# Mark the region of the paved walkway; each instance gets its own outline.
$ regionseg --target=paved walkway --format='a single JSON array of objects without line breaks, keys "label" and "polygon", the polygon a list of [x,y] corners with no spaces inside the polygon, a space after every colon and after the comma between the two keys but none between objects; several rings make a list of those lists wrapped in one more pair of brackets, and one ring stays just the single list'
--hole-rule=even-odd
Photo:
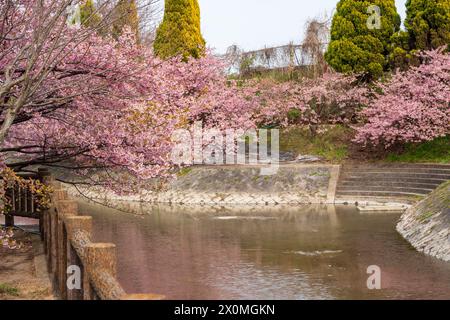
[{"label": "paved walkway", "polygon": [[38,235],[34,235],[20,230],[16,230],[14,238],[19,241],[25,244],[25,248],[13,250],[0,246],[0,300],[32,300],[53,299],[51,284],[47,273],[46,262],[44,257],[42,244]]}]

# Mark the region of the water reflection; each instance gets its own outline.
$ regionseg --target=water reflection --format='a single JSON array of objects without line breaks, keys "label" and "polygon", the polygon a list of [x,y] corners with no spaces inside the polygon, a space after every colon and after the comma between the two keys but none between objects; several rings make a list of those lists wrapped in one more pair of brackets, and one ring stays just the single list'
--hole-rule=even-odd
[{"label": "water reflection", "polygon": [[[386,213],[360,214],[352,207],[319,206],[289,207],[234,208],[176,207],[154,207],[140,208],[141,215],[132,215],[90,204],[81,204],[83,212],[94,216],[94,233],[96,241],[117,243],[119,279],[128,292],[139,293],[153,292],[166,295],[171,299],[335,299],[430,298],[439,299],[450,298],[450,264],[433,259],[416,252],[395,232],[395,223],[399,215]],[[379,265],[382,271],[382,290],[371,291],[366,288],[367,268],[371,265]]]}]

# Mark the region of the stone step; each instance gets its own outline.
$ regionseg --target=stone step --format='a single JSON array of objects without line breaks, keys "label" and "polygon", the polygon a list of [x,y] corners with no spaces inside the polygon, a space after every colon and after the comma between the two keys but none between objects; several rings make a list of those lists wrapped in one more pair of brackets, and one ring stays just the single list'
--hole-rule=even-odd
[{"label": "stone step", "polygon": [[410,173],[433,174],[437,174],[450,175],[450,169],[443,169],[431,168],[427,169],[423,168],[362,168],[360,169],[344,169],[340,171],[343,173],[371,173],[369,174],[376,173],[385,173],[387,172],[397,174],[404,173],[408,174]]},{"label": "stone step", "polygon": [[354,204],[358,203],[359,204],[370,203],[373,205],[383,203],[392,203],[413,204],[419,200],[423,198],[423,196],[419,197],[420,196],[392,196],[394,197],[384,196],[379,197],[377,196],[357,196],[354,195],[350,196],[336,196],[335,201],[336,204]]},{"label": "stone step", "polygon": [[337,194],[347,193],[370,192],[385,192],[390,193],[403,192],[417,194],[425,195],[431,193],[434,189],[415,188],[401,187],[383,187],[385,186],[377,187],[367,186],[362,189],[353,187],[338,187],[336,193],[337,191]]},{"label": "stone step", "polygon": [[364,164],[348,165],[344,165],[343,168],[345,170],[350,169],[350,170],[373,169],[381,168],[394,169],[402,169],[406,168],[419,169],[430,169],[434,170],[439,169],[446,170],[450,170],[450,164],[418,164],[398,163],[394,164],[386,163],[378,163],[374,164]]},{"label": "stone step", "polygon": [[[405,182],[399,181],[393,181],[389,180],[381,181],[373,180],[367,181],[363,180],[351,181],[344,180],[343,182],[339,184],[339,187],[358,187],[358,189],[362,188],[371,187],[395,187],[418,188],[429,189],[433,190],[442,183],[441,182],[431,183],[425,183],[417,182],[417,180]],[[432,181],[437,181],[436,179]]]},{"label": "stone step", "polygon": [[437,186],[441,184],[447,180],[443,179],[437,179],[415,178],[400,178],[394,177],[396,178],[388,177],[372,177],[369,179],[366,177],[356,177],[352,178],[341,178],[338,184],[351,183],[356,185],[360,185],[364,186],[370,183],[377,183],[381,184],[388,183],[405,183],[403,184],[416,183],[433,185]]},{"label": "stone step", "polygon": [[361,177],[374,176],[387,176],[394,177],[392,176],[405,177],[427,177],[434,176],[440,179],[446,179],[448,180],[450,176],[450,172],[446,173],[428,172],[417,172],[412,170],[408,172],[376,171],[372,172],[364,171],[359,172],[351,171],[346,172],[344,171],[340,171],[340,177],[353,177],[357,176]]},{"label": "stone step", "polygon": [[368,179],[377,178],[388,178],[392,180],[399,179],[408,178],[427,179],[431,179],[442,180],[444,183],[446,180],[450,180],[450,174],[437,174],[417,173],[413,172],[409,173],[401,173],[383,172],[365,173],[367,172],[361,173],[342,173],[341,171],[340,177],[341,179],[356,178],[364,178]]},{"label": "stone step", "polygon": [[394,201],[408,202],[412,203],[422,198],[433,191],[441,184],[450,180],[450,165],[430,164],[398,164],[377,163],[371,164],[344,165],[341,169],[336,194],[336,201],[349,201],[390,202]]},{"label": "stone step", "polygon": [[336,195],[341,197],[343,196],[347,196],[352,198],[353,196],[372,197],[390,197],[394,198],[399,197],[423,197],[423,194],[421,194],[413,192],[404,192],[398,191],[394,192],[376,191],[371,191],[356,190],[352,191],[349,191],[337,192]]}]

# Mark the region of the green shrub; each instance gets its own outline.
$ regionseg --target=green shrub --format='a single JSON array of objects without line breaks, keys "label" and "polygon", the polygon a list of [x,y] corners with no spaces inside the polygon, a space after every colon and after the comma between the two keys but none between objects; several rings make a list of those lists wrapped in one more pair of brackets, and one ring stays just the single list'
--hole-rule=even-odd
[{"label": "green shrub", "polygon": [[336,162],[341,162],[347,158],[349,154],[348,146],[352,136],[352,130],[340,125],[336,125],[334,126],[323,126],[319,132],[313,135],[307,126],[292,126],[281,131],[280,138],[280,151],[290,151],[297,154],[306,155],[306,154],[319,156],[329,161]]},{"label": "green shrub", "polygon": [[290,123],[297,123],[300,118],[301,114],[300,110],[295,108],[288,110],[288,112],[287,117]]}]

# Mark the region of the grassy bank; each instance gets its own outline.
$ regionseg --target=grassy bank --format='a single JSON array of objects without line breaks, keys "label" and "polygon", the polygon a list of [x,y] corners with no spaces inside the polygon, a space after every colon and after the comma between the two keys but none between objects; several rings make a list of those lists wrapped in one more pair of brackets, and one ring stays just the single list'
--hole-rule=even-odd
[{"label": "grassy bank", "polygon": [[393,162],[426,163],[450,163],[450,136],[436,139],[432,141],[418,144],[407,144],[404,148],[388,152],[383,151],[377,152],[367,149],[359,148],[352,143],[354,133],[352,129],[339,125],[334,126],[323,126],[314,136],[307,127],[292,127],[281,130],[280,135],[280,150],[285,152],[291,151],[297,154],[306,155],[314,155],[319,156],[330,162],[337,163],[341,163],[347,160],[372,161],[370,160]]},{"label": "grassy bank", "polygon": [[404,149],[400,152],[394,153],[390,153],[386,158],[387,161],[392,162],[406,162],[415,163],[419,162],[440,163],[450,163],[450,136],[446,136],[448,137],[439,138],[432,141],[419,144],[410,144],[406,145]]},{"label": "grassy bank", "polygon": [[307,127],[293,127],[282,130],[280,134],[280,151],[292,151],[297,154],[308,155],[316,155],[321,157],[328,161],[335,162],[341,162],[347,158],[349,153],[348,148],[352,135],[352,130],[343,126],[342,125],[322,127],[314,136]]}]

